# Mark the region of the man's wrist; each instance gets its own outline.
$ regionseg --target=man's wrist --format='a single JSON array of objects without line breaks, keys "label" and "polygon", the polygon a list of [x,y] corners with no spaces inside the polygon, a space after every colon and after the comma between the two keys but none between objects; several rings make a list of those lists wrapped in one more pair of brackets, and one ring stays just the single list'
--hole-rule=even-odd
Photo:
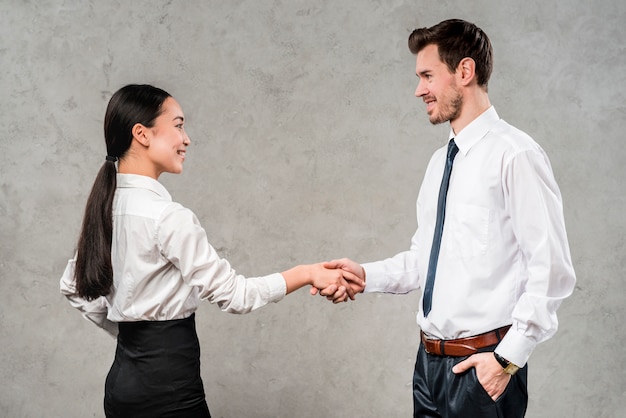
[{"label": "man's wrist", "polygon": [[514,375],[520,368],[516,365],[507,360],[498,354],[494,351],[493,353],[495,358],[502,367],[504,372],[511,375]]}]

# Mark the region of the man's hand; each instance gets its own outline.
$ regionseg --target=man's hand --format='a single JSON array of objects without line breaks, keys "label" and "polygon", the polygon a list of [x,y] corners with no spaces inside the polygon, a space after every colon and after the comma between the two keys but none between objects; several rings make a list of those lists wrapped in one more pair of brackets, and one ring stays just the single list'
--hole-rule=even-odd
[{"label": "man's hand", "polygon": [[334,290],[336,289],[329,288],[321,290],[313,286],[309,292],[313,295],[319,294],[322,296],[326,296],[328,300],[338,303],[343,301],[347,301],[347,296],[354,301],[354,294],[363,292],[365,285],[365,272],[361,265],[347,258],[342,258],[344,259],[335,260],[323,263],[323,266],[328,269],[340,269],[344,272],[343,274],[345,281],[347,295],[341,293],[340,289]]},{"label": "man's hand", "polygon": [[344,302],[349,298],[354,300],[356,292],[352,289],[359,286],[364,287],[365,283],[357,276],[351,273],[335,267],[327,267],[327,263],[319,263],[309,266],[312,270],[313,281],[311,290],[311,294],[315,295],[318,291],[320,295],[327,297],[335,303]]},{"label": "man's hand", "polygon": [[492,352],[487,352],[483,353],[478,353],[471,356],[454,366],[452,370],[456,375],[462,373],[473,367],[476,369],[476,374],[479,382],[490,396],[495,401],[503,394],[510,380],[511,375],[505,373],[502,367],[495,358]]}]

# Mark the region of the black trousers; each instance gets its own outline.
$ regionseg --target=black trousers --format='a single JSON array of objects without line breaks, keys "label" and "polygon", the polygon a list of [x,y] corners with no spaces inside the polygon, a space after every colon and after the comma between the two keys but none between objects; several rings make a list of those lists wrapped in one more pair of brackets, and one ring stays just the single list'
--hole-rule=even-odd
[{"label": "black trousers", "polygon": [[188,418],[210,418],[200,373],[200,349],[195,326],[195,313],[188,318],[180,320],[131,322],[119,323],[119,331],[115,359],[106,379],[104,405],[105,413],[108,418],[116,417],[148,418],[165,417]]},{"label": "black trousers", "polygon": [[[468,357],[437,356],[426,352],[420,343],[414,372],[413,383],[414,418],[513,418],[524,417],[527,407],[528,400],[527,387],[527,365],[512,376],[505,392],[494,402],[477,379],[476,372],[473,367],[464,373],[457,375],[452,372],[452,367]],[[485,348],[478,351],[493,351],[495,346]]]}]

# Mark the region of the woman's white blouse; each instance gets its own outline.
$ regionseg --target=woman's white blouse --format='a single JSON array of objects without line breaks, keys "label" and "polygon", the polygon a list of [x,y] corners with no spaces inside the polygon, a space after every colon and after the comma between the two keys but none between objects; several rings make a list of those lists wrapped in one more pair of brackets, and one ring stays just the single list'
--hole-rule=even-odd
[{"label": "woman's white blouse", "polygon": [[173,201],[164,186],[152,178],[130,174],[118,174],[113,209],[112,263],[114,275],[114,285],[109,294],[92,301],[87,301],[77,295],[74,275],[75,257],[69,261],[60,282],[61,293],[87,318],[113,335],[117,335],[117,323],[127,321],[183,319],[191,315],[202,299],[217,304],[223,311],[233,313],[246,313],[272,302],[280,301],[286,295],[286,284],[281,274],[277,273],[262,277],[246,278],[236,273],[227,260],[220,258],[208,241],[205,231],[192,211]]}]

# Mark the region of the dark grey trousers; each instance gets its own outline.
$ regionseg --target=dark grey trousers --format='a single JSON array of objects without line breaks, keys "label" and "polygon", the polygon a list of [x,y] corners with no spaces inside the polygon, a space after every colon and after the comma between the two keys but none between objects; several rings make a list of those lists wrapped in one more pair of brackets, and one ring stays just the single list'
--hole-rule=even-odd
[{"label": "dark grey trousers", "polygon": [[[414,418],[519,418],[524,417],[527,407],[528,400],[527,387],[527,366],[519,370],[511,379],[505,392],[494,402],[479,382],[474,367],[464,373],[457,375],[452,372],[452,367],[468,357],[437,356],[427,353],[420,343],[415,367],[413,381]],[[493,351],[496,346],[483,348],[482,352]]]}]

